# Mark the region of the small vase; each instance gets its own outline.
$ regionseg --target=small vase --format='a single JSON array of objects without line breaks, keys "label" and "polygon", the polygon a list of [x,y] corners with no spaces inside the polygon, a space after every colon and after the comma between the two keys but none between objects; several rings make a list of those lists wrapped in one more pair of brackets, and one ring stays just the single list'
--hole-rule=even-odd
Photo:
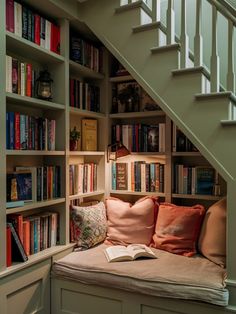
[{"label": "small vase", "polygon": [[77,145],[78,141],[74,140],[70,140],[70,151],[74,151],[77,150]]}]

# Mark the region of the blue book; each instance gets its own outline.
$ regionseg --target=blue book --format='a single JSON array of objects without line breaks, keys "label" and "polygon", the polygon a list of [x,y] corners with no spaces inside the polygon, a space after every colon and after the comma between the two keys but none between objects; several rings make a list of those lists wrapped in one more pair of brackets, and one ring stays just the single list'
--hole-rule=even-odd
[{"label": "blue book", "polygon": [[14,116],[15,116],[14,112],[10,112],[8,113],[9,115],[9,138],[10,142],[9,149],[12,149],[12,151],[15,147],[15,129]]},{"label": "blue book", "polygon": [[22,201],[15,201],[7,202],[6,204],[6,208],[12,208],[19,207],[23,207],[25,203],[23,202],[25,201],[20,200]]},{"label": "blue book", "polygon": [[9,135],[10,123],[9,114],[7,111],[6,116],[6,149],[10,149],[10,133]]},{"label": "blue book", "polygon": [[26,116],[22,114],[20,114],[20,147],[23,151],[24,150],[27,148],[26,137]]},{"label": "blue book", "polygon": [[112,190],[116,190],[116,163],[113,162],[112,165]]}]

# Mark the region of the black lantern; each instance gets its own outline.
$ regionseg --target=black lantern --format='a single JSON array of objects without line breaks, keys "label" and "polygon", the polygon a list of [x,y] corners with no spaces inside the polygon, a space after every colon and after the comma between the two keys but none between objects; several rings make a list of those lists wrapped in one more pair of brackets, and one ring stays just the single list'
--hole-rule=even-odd
[{"label": "black lantern", "polygon": [[38,79],[36,80],[37,84],[36,89],[37,87],[37,97],[41,99],[50,100],[52,99],[52,85],[53,81],[50,76],[50,73],[46,70],[42,71],[41,70]]}]

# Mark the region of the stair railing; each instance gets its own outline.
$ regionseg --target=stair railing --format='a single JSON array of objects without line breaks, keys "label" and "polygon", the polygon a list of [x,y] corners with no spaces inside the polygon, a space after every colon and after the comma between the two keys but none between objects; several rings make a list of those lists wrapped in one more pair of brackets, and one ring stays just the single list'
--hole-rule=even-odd
[{"label": "stair railing", "polygon": [[[204,0],[210,2],[212,13],[211,38],[210,76],[210,90],[212,93],[221,91],[222,89],[220,83],[220,60],[218,52],[218,18],[220,13],[226,18],[228,25],[227,43],[227,55],[225,56],[227,59],[227,68],[226,70],[227,74],[225,90],[230,91],[235,95],[235,51],[234,53],[235,44],[236,10],[229,5],[225,0]],[[202,29],[202,0],[195,0],[195,17],[196,15],[194,42],[194,50],[192,54],[189,48],[189,42],[186,19],[187,13],[187,0],[181,0],[181,18],[180,37],[178,41],[180,44],[180,68],[183,69],[189,67],[189,56],[193,56],[194,67],[199,67],[203,66],[203,39],[204,33]],[[166,21],[166,28],[164,25],[160,25],[160,30],[166,34],[166,45],[170,45],[176,42],[175,19],[174,0],[167,0]],[[160,15],[162,0],[143,0],[144,4],[148,7],[153,22],[160,21]],[[121,4],[129,4],[141,0],[121,0]]]}]

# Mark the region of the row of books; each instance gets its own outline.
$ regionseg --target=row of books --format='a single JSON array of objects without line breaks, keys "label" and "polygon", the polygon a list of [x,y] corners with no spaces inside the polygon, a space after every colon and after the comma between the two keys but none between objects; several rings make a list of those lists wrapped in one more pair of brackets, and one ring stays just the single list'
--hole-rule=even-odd
[{"label": "row of books", "polygon": [[36,93],[36,71],[32,68],[32,64],[30,63],[21,62],[21,61],[11,56],[7,55],[6,56],[6,92],[18,94],[22,96],[35,97]]},{"label": "row of books", "polygon": [[7,149],[24,150],[55,150],[56,128],[56,121],[41,117],[37,117],[21,114],[18,112],[6,112],[6,145]]},{"label": "row of books", "polygon": [[72,35],[70,39],[70,59],[78,63],[91,69],[96,72],[100,72],[101,66],[101,54],[99,48],[92,44],[86,40],[85,40],[80,37]]},{"label": "row of books", "polygon": [[56,212],[45,212],[40,214],[29,216],[24,216],[24,217],[20,214],[12,214],[7,216],[7,226],[6,230],[7,242],[7,266],[11,266],[12,262],[24,262],[28,260],[28,256],[39,252],[50,247],[54,246],[58,243],[59,239],[59,214]]},{"label": "row of books", "polygon": [[99,112],[100,112],[100,89],[99,87],[76,79],[70,78],[70,106],[73,107],[90,111]]},{"label": "row of books", "polygon": [[117,124],[112,126],[112,143],[119,142],[121,141],[131,152],[165,152],[165,123],[160,123],[156,125],[147,125],[139,123],[137,124]]},{"label": "row of books", "polygon": [[214,168],[205,166],[189,166],[181,164],[174,164],[174,174],[173,189],[174,193],[181,194],[189,194],[196,195],[194,194],[207,195],[213,195],[213,188],[216,183],[216,173]]},{"label": "row of books", "polygon": [[192,143],[178,127],[173,123],[172,128],[172,151],[175,152],[197,152],[198,150]]},{"label": "row of books", "polygon": [[40,201],[52,199],[57,198],[61,196],[61,173],[60,166],[53,166],[31,167],[16,167],[14,172],[7,173],[7,202],[22,201],[26,202],[33,201]]},{"label": "row of books", "polygon": [[6,0],[6,29],[10,32],[14,33],[19,36],[32,42],[46,49],[54,52],[60,54],[60,28],[54,23],[45,18],[34,11],[30,8],[15,1],[11,0]]},{"label": "row of books", "polygon": [[147,163],[144,161],[136,161],[129,164],[121,162],[112,162],[112,190],[126,190],[138,192],[157,192],[164,193],[164,164],[158,163]]},{"label": "row of books", "polygon": [[93,163],[86,163],[82,164],[83,163],[79,164],[70,165],[69,170],[69,189],[70,195],[74,195],[82,193],[86,193],[93,192],[97,190],[97,164]]}]

